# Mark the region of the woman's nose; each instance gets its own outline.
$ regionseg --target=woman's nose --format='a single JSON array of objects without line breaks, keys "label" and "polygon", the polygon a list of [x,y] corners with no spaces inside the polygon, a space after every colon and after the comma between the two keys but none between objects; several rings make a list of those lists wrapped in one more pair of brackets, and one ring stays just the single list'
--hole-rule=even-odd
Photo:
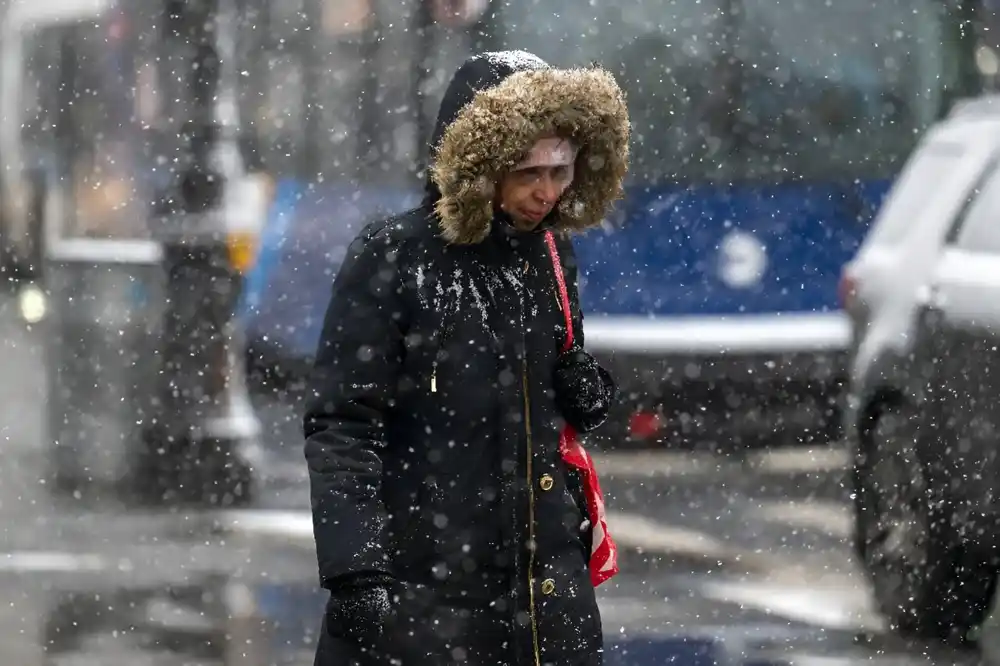
[{"label": "woman's nose", "polygon": [[561,189],[558,183],[549,176],[545,176],[539,179],[536,194],[540,200],[551,203],[557,200],[561,193]]}]

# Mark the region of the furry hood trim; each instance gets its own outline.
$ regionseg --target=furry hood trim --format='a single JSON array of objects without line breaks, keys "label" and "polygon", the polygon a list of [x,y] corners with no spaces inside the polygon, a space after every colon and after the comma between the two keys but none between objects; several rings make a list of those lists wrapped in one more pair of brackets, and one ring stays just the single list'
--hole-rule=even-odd
[{"label": "furry hood trim", "polygon": [[497,180],[521,162],[539,137],[553,135],[572,140],[578,147],[574,180],[561,198],[550,228],[556,231],[582,231],[600,225],[614,201],[622,197],[622,184],[628,165],[630,125],[623,93],[609,72],[598,67],[575,69],[548,68],[514,72],[495,86],[478,92],[445,130],[434,154],[429,176],[441,194],[435,205],[444,239],[452,244],[476,244],[487,238],[494,215],[493,202]]}]

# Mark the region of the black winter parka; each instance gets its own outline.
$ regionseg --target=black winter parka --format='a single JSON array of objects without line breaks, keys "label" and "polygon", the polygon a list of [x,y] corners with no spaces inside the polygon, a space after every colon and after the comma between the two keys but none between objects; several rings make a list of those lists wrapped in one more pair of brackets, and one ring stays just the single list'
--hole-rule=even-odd
[{"label": "black winter parka", "polygon": [[599,69],[559,70],[521,52],[485,54],[469,60],[458,70],[443,99],[434,139],[427,197],[420,208],[368,226],[351,245],[335,282],[316,361],[312,398],[304,423],[321,585],[331,587],[350,575],[382,573],[398,581],[396,602],[378,655],[358,653],[349,642],[324,631],[316,662],[325,666],[378,663],[429,664],[599,664],[602,645],[601,619],[588,573],[590,531],[578,478],[560,459],[557,439],[564,420],[556,405],[551,379],[566,331],[552,263],[541,232],[520,233],[494,212],[492,184],[523,157],[538,136],[551,133],[572,138],[580,148],[574,182],[544,226],[555,232],[569,289],[576,338],[582,342],[575,256],[566,232],[597,226],[620,191],[627,160],[628,122],[621,93],[609,74]]}]

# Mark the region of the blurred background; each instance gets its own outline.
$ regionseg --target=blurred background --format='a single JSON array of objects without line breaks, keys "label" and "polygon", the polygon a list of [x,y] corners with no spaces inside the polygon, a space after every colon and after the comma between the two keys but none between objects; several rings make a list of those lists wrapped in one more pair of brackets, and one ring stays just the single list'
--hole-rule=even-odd
[{"label": "blurred background", "polygon": [[1000,96],[1000,3],[993,0],[591,0],[3,0],[0,4],[0,568],[0,655],[4,664],[309,665],[321,614],[300,425],[305,380],[333,280],[348,243],[367,222],[418,203],[436,105],[453,71],[470,53],[524,48],[557,65],[603,64],[626,90],[633,125],[633,160],[625,197],[603,226],[576,240],[588,347],[617,374],[623,397],[612,418],[589,443],[600,471],[624,571],[600,589],[610,664],[1000,664],[1000,626],[991,618],[1000,563]]}]

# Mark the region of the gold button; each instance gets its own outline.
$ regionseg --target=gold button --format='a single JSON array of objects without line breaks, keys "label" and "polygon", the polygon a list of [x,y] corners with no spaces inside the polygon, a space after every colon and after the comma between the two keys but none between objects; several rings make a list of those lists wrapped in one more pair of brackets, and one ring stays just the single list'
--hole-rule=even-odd
[{"label": "gold button", "polygon": [[539,484],[543,491],[548,491],[552,489],[554,485],[554,480],[552,476],[548,474],[544,474],[540,477]]},{"label": "gold button", "polygon": [[555,590],[555,581],[552,579],[545,579],[541,584],[541,592],[545,595],[551,595]]}]

